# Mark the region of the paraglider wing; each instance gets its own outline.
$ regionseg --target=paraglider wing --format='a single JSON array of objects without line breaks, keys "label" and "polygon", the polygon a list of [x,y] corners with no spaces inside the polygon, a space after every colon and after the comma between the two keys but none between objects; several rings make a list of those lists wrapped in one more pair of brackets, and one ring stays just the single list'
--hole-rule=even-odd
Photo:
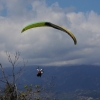
[{"label": "paraglider wing", "polygon": [[23,28],[21,32],[23,32],[29,29],[37,27],[41,27],[45,26],[52,27],[56,29],[60,30],[67,33],[69,36],[70,34],[70,36],[73,40],[75,45],[76,43],[77,45],[77,41],[74,35],[68,30],[62,27],[52,23],[48,22],[40,22],[36,23],[33,23]]}]

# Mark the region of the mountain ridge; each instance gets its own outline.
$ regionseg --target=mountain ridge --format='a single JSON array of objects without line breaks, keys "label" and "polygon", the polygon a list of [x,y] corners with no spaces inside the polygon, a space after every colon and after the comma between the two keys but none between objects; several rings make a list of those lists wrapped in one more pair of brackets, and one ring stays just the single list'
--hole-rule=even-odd
[{"label": "mountain ridge", "polygon": [[[46,85],[50,83],[54,85],[54,90],[57,91],[63,91],[67,92],[79,90],[100,90],[100,66],[92,65],[77,65],[72,66],[58,66],[60,67],[54,66],[50,66],[48,67],[38,66],[44,70],[44,72],[41,78],[36,76],[37,72],[36,68],[38,67],[36,66],[27,66],[25,70],[21,75],[18,81],[18,84],[21,84],[20,87],[25,85],[27,84],[31,84],[35,85],[38,84],[44,86],[42,85],[48,86]],[[10,70],[11,72],[11,68],[5,68],[5,72],[9,73]],[[16,68],[17,70],[19,69],[17,68]]]}]

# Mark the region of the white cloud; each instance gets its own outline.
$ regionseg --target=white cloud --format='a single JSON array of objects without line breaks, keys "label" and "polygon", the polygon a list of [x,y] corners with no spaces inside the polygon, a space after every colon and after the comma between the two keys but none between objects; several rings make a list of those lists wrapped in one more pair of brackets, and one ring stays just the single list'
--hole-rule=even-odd
[{"label": "white cloud", "polygon": [[[3,56],[5,51],[11,52],[15,52],[17,51],[21,52],[22,58],[28,59],[29,60],[29,64],[49,64],[49,65],[53,64],[57,65],[70,64],[99,64],[100,60],[99,54],[100,44],[100,29],[99,31],[100,23],[100,15],[99,15],[93,11],[86,13],[80,12],[76,13],[69,10],[69,13],[68,10],[66,14],[66,11],[62,8],[58,6],[60,5],[56,3],[51,5],[52,6],[47,6],[45,1],[38,0],[34,0],[34,1],[30,0],[29,2],[22,0],[12,1],[14,0],[9,0],[9,2],[6,0],[1,1],[6,5],[5,8],[7,8],[7,16],[4,17],[0,16],[0,56],[1,54],[0,59],[2,62],[6,62],[3,60],[7,57]],[[38,21],[49,21],[53,23],[58,24],[68,29],[73,32],[77,39],[78,43],[76,46],[73,41],[68,35],[61,31],[50,28],[43,28],[45,27],[31,29],[23,33],[21,33],[22,28],[26,25],[33,22],[37,22]]]}]

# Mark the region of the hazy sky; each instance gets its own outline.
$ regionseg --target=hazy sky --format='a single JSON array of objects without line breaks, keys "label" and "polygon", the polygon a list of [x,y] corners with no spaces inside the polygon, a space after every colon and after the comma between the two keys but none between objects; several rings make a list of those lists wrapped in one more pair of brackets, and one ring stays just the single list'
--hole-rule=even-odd
[{"label": "hazy sky", "polygon": [[[100,54],[99,56],[100,48],[100,0],[57,0],[59,1],[53,0],[0,0],[0,63],[4,64],[6,67],[7,58],[6,51],[11,52],[9,53],[14,54],[17,50],[21,53],[20,57],[28,60],[28,64],[31,65],[35,64],[46,65],[64,65],[75,64],[73,65],[82,64],[90,64],[99,65],[100,63]],[[77,45],[74,45],[74,43],[70,36],[63,32],[52,28],[43,27],[39,28],[30,29],[23,33],[21,33],[22,28],[27,25],[34,22],[38,22],[39,21],[48,21],[59,25],[64,27],[68,29],[74,34],[77,39]]]}]

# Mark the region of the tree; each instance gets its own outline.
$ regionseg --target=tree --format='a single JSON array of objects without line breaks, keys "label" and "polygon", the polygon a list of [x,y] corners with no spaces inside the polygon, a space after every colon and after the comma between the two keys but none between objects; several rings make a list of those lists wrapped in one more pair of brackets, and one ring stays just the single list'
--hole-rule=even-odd
[{"label": "tree", "polygon": [[[1,83],[2,81],[5,85],[4,89],[3,90],[0,95],[0,100],[51,100],[51,99],[53,100],[53,97],[55,96],[54,93],[53,93],[50,91],[48,91],[49,90],[54,87],[55,84],[54,83],[55,77],[52,77],[50,81],[51,82],[47,82],[48,86],[49,89],[48,90],[47,89],[46,85],[42,86],[38,85],[33,86],[32,84],[28,85],[25,85],[24,88],[25,90],[24,91],[18,90],[18,86],[17,82],[19,78],[19,77],[24,70],[25,72],[25,69],[24,69],[26,66],[28,62],[29,61],[25,61],[23,58],[23,66],[20,67],[19,71],[16,72],[15,69],[15,67],[17,67],[19,63],[18,62],[20,55],[21,54],[19,52],[16,52],[13,58],[10,53],[6,52],[7,57],[10,64],[11,64],[12,69],[11,73],[12,71],[11,75],[6,75],[6,74],[2,65],[1,63],[0,66],[2,74],[3,77],[0,80]],[[9,77],[13,78],[12,79],[12,81],[9,80]],[[57,99],[54,98],[54,99],[55,100]]]},{"label": "tree", "polygon": [[[3,90],[3,95],[2,96],[3,100],[7,100],[5,99],[10,100],[17,100],[18,96],[17,84],[15,83],[17,82],[19,77],[22,72],[23,70],[24,72],[24,68],[26,65],[28,63],[23,60],[23,62],[24,62],[22,67],[20,67],[20,69],[16,74],[15,72],[15,68],[18,64],[19,56],[20,58],[20,53],[18,52],[16,52],[14,56],[14,61],[12,58],[10,53],[6,52],[6,53],[8,60],[10,63],[12,67],[12,75],[6,75],[3,67],[1,63],[0,62],[0,67],[2,72],[3,78],[0,79],[0,82],[2,82],[6,85],[5,86]],[[8,77],[12,77],[12,82],[9,81]]]}]

